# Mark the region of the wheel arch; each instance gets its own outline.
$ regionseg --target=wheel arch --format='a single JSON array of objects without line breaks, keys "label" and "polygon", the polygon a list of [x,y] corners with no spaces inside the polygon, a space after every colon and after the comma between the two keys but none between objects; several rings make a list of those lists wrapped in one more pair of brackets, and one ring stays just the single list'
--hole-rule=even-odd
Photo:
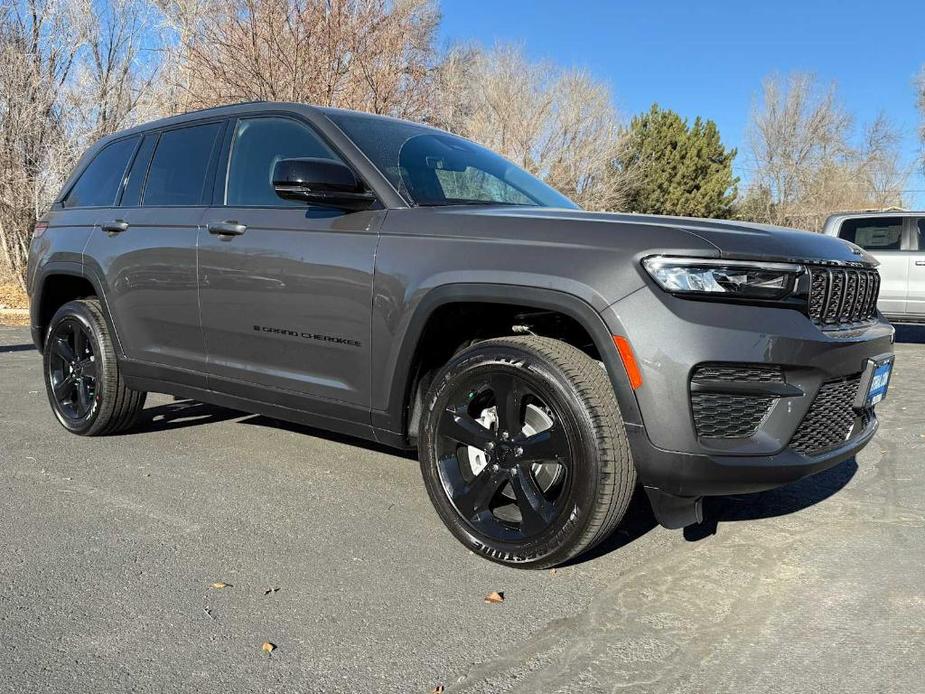
[{"label": "wheel arch", "polygon": [[588,303],[575,295],[552,289],[501,284],[465,283],[453,283],[433,288],[419,300],[403,334],[391,378],[385,412],[373,412],[373,425],[379,429],[400,433],[405,442],[409,440],[410,411],[416,383],[415,365],[420,357],[420,347],[429,323],[440,309],[454,304],[481,303],[516,306],[559,313],[573,320],[588,334],[603,362],[617,398],[624,421],[628,424],[639,424],[641,420],[637,403],[611,334],[599,313]]},{"label": "wheel arch", "polygon": [[51,319],[58,308],[69,301],[92,296],[100,302],[105,320],[118,353],[121,353],[121,348],[108,306],[102,282],[95,274],[79,264],[65,261],[47,263],[42,267],[34,282],[30,306],[30,311],[33,341],[39,352],[43,352],[45,335]]}]

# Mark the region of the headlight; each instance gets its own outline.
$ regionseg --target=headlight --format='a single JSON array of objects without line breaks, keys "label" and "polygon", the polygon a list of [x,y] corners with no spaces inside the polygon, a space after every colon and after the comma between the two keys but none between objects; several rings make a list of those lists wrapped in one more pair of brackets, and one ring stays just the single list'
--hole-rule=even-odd
[{"label": "headlight", "polygon": [[794,264],[753,261],[740,261],[653,256],[642,260],[643,267],[663,289],[671,293],[701,295],[717,295],[716,298],[730,298],[776,300],[785,298],[794,291],[797,277],[803,272],[803,266]]}]

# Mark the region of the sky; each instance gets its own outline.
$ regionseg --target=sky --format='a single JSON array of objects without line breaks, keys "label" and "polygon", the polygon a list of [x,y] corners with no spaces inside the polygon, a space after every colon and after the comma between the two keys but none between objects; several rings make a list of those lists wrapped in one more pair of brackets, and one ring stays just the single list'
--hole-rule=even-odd
[{"label": "sky", "polygon": [[[764,77],[773,73],[812,72],[825,82],[836,82],[841,100],[860,123],[871,121],[882,111],[902,130],[906,161],[911,164],[921,152],[913,80],[925,64],[925,0],[650,0],[442,0],[441,42],[445,45],[473,41],[489,46],[498,41],[520,43],[531,59],[549,59],[563,65],[584,68],[611,87],[616,107],[626,119],[656,102],[692,120],[697,115],[716,121],[725,145],[740,148],[735,173],[747,179],[748,169],[744,138],[748,115]],[[907,205],[925,208],[925,180],[919,166],[908,182]]]}]

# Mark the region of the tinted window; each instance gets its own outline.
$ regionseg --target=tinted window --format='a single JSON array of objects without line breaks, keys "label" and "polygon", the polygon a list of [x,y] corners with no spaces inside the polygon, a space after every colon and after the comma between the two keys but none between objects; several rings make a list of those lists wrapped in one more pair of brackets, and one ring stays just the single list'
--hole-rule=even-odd
[{"label": "tinted window", "polygon": [[121,201],[121,206],[136,206],[140,204],[142,188],[154,148],[159,137],[155,134],[150,134],[145,136],[136,154],[128,174]]},{"label": "tinted window", "polygon": [[213,147],[221,127],[220,122],[168,131],[161,134],[148,174],[143,199],[144,206],[173,205],[196,205],[202,202]]},{"label": "tinted window", "polygon": [[847,220],[843,223],[839,233],[840,238],[847,240],[867,250],[873,251],[894,250],[901,250],[903,218],[861,218],[861,219]]},{"label": "tinted window", "polygon": [[402,121],[328,109],[325,114],[348,135],[406,199],[419,205],[510,204],[574,208],[575,204],[557,191],[492,151],[459,137],[434,129]]},{"label": "tinted window", "polygon": [[282,159],[307,157],[339,160],[332,150],[305,125],[287,118],[253,118],[240,120],[237,125],[231,156],[226,194],[226,204],[232,206],[291,206],[306,207],[304,202],[281,199],[275,192],[271,181],[276,163]]},{"label": "tinted window", "polygon": [[913,244],[912,249],[914,250],[925,251],[925,219],[918,219],[915,229],[915,233],[913,239]]},{"label": "tinted window", "polygon": [[63,201],[64,207],[112,206],[114,202],[127,165],[134,151],[139,138],[134,137],[109,144],[98,153],[80,176]]}]

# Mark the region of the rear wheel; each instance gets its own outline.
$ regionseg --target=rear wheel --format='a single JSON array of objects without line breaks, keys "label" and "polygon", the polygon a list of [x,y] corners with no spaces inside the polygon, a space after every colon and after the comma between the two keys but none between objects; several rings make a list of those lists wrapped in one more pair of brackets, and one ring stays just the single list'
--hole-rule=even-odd
[{"label": "rear wheel", "polygon": [[549,338],[516,337],[484,341],[456,355],[435,379],[429,391],[419,441],[422,474],[433,503],[449,530],[469,548],[497,562],[529,568],[554,566],[594,546],[610,534],[624,514],[635,484],[635,473],[622,421],[610,382],[601,366],[575,347]]},{"label": "rear wheel", "polygon": [[46,339],[43,358],[46,389],[51,406],[59,422],[72,433],[89,436],[117,433],[132,426],[143,409],[146,393],[127,388],[119,368],[112,342],[99,302],[91,299],[68,302],[59,309],[51,320]]}]

